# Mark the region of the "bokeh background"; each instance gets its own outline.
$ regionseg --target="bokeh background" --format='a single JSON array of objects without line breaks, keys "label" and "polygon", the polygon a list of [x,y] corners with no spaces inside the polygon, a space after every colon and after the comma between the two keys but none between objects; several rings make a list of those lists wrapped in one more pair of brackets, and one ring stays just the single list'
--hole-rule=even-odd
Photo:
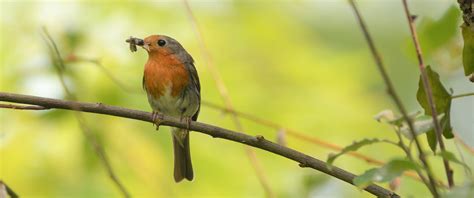
[{"label": "bokeh background", "polygon": [[[372,116],[385,109],[395,109],[388,95],[349,4],[345,0],[283,1],[198,1],[188,2],[200,27],[208,50],[228,89],[236,109],[277,123],[336,145],[345,146],[359,139],[375,137],[395,140],[396,136],[391,127],[376,122]],[[153,34],[164,34],[174,37],[193,55],[201,79],[203,100],[218,104],[223,104],[214,80],[211,76],[187,11],[182,1],[9,1],[1,0],[1,14],[0,91],[11,92],[56,98],[66,98],[49,56],[47,46],[41,34],[42,27],[47,28],[67,63],[66,80],[68,85],[81,101],[97,102],[149,111],[147,100],[141,86],[143,67],[148,55],[142,50],[132,54],[124,40],[130,36],[143,37]],[[264,192],[241,144],[213,138],[199,133],[191,133],[192,158],[196,176],[193,182],[174,183],[172,176],[173,161],[171,139],[168,127],[162,127],[158,133],[151,124],[109,116],[84,114],[86,124],[104,146],[117,175],[134,197],[265,197]],[[0,109],[0,177],[22,197],[121,197],[120,193],[109,179],[101,163],[79,128],[78,122],[72,112],[59,110],[41,111],[21,111]],[[359,5],[399,93],[410,111],[422,110],[415,99],[419,72],[401,1],[360,0]],[[418,15],[417,24],[426,62],[439,72],[445,85],[457,94],[474,91],[473,87],[463,75],[461,61],[462,41],[458,27],[461,23],[456,1],[430,1],[409,1],[413,13]],[[340,181],[313,170],[300,168],[296,163],[270,153],[257,150],[256,154],[272,189],[278,197],[369,197],[369,194]],[[452,114],[455,133],[470,146],[474,146],[474,97],[453,100]],[[288,136],[283,136],[288,146],[323,160],[333,151],[315,144]],[[235,126],[230,117],[221,111],[203,106],[199,121],[235,130]],[[390,145],[378,144],[363,148],[360,152],[373,158],[386,161],[404,154]],[[430,194],[422,184],[410,178],[402,177],[398,191],[403,196],[425,197]],[[245,132],[275,140],[279,130],[242,119]],[[357,174],[375,166],[350,156],[343,156],[335,164]],[[439,179],[445,179],[441,161],[434,157],[431,162]],[[460,150],[467,164],[473,166],[474,156],[460,145]],[[457,183],[465,181],[463,169],[453,164]],[[454,140],[448,140],[448,148],[459,156]]]}]

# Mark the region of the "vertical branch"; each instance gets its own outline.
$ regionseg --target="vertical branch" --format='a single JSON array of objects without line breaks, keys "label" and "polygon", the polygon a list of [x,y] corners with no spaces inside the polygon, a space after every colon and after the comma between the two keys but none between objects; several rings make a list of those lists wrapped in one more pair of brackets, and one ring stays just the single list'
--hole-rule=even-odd
[{"label": "vertical branch", "polygon": [[[84,117],[80,113],[80,106],[73,106],[72,109],[76,110],[75,115],[78,122],[81,130],[86,138],[93,148],[106,170],[109,176],[113,183],[117,186],[124,197],[128,198],[130,195],[123,184],[116,175],[110,163],[106,154],[105,150],[91,131],[85,123]],[[42,27],[44,39],[50,51],[51,60],[53,60],[53,65],[54,65],[62,86],[67,96],[71,100],[76,101],[77,97],[70,91],[66,84],[64,77],[64,73],[65,65],[62,59],[59,51],[56,44],[48,32],[46,28]]]},{"label": "vertical branch", "polygon": [[349,0],[350,3],[355,13],[360,26],[363,32],[365,38],[368,44],[379,71],[387,87],[388,94],[391,96],[395,104],[401,113],[404,119],[407,123],[409,127],[411,135],[414,137],[415,144],[419,154],[419,157],[424,166],[428,176],[429,182],[431,187],[429,188],[431,192],[434,197],[439,197],[434,177],[430,166],[427,160],[417,136],[416,135],[414,126],[413,122],[409,117],[405,107],[404,106],[395,90],[391,80],[386,71],[382,60],[376,48],[372,38],[358,9],[354,1],[355,0]]},{"label": "vertical branch", "polygon": [[[419,64],[419,69],[420,69],[423,86],[426,91],[425,92],[428,102],[430,106],[435,131],[438,142],[440,146],[440,150],[444,152],[446,150],[442,135],[442,129],[440,124],[437,118],[436,104],[434,102],[432,90],[431,86],[428,80],[422,56],[422,51],[419,42],[414,23],[414,19],[409,10],[408,5],[406,0],[402,0],[404,8],[405,13],[408,21],[413,42],[415,46],[416,50],[417,57]],[[448,182],[449,187],[453,187],[454,185],[453,175],[453,171],[450,167],[448,160],[443,158],[443,162]]]},{"label": "vertical branch", "polygon": [[[228,91],[222,78],[217,69],[214,65],[210,54],[204,41],[204,37],[190,6],[187,0],[183,0],[189,19],[191,22],[195,33],[200,45],[200,49],[203,56],[207,63],[206,62],[207,69],[211,74],[215,82],[221,97],[224,102],[226,107],[231,110],[231,116],[234,123],[238,131],[244,131],[241,123],[237,115],[234,110],[232,102]],[[245,147],[245,151],[256,173],[260,183],[264,189],[267,197],[274,197],[274,194],[271,189],[269,185],[266,177],[264,173],[258,160],[253,149],[251,148]]]}]

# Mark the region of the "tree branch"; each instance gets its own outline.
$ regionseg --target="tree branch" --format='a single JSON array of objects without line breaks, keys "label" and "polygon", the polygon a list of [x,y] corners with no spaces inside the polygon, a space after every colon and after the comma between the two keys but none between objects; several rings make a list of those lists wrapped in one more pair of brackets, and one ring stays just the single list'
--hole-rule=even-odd
[{"label": "tree branch", "polygon": [[[198,122],[192,122],[189,127],[190,130],[210,135],[215,138],[221,138],[259,148],[292,160],[298,162],[301,167],[309,167],[332,176],[348,183],[353,184],[352,180],[354,179],[355,175],[340,168],[336,167],[328,168],[326,163],[310,156],[289,148],[280,145],[267,140],[260,136],[256,137],[211,125]],[[100,103],[90,103],[70,101],[25,95],[10,93],[0,92],[0,101],[42,106],[46,108],[53,108],[101,114],[138,120],[153,123],[152,114],[148,112],[107,105]],[[397,194],[377,185],[373,184],[365,188],[364,190],[378,197],[399,197]],[[182,121],[178,118],[175,118],[164,115],[162,125],[177,127],[182,128],[187,128],[187,122]]]},{"label": "tree branch", "polygon": [[[408,22],[412,38],[416,51],[417,57],[419,64],[420,74],[421,72],[422,83],[425,90],[426,97],[430,106],[432,118],[434,125],[434,129],[441,151],[444,152],[446,151],[445,145],[443,139],[441,126],[437,118],[437,114],[436,105],[434,101],[432,90],[425,68],[424,63],[422,56],[422,52],[421,48],[416,31],[414,23],[414,19],[409,10],[407,0],[402,0],[404,9]],[[443,162],[448,182],[449,187],[454,187],[453,171],[450,167],[450,165],[447,159],[443,158]]]},{"label": "tree branch", "polygon": [[456,95],[451,96],[451,99],[464,98],[462,97],[474,96],[474,92],[470,93],[468,93]]}]

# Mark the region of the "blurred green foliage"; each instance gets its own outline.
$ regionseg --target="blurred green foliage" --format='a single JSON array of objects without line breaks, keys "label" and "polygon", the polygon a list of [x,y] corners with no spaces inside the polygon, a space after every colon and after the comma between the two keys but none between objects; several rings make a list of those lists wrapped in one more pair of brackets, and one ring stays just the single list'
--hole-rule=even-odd
[{"label": "blurred green foliage", "polygon": [[[206,44],[227,86],[236,109],[303,131],[310,135],[338,145],[348,145],[354,140],[369,137],[391,139],[396,137],[390,126],[380,125],[371,118],[383,109],[393,109],[358,26],[346,1],[228,1],[191,1],[190,4],[202,29]],[[143,66],[148,55],[143,51],[131,53],[125,40],[130,36],[143,37],[153,34],[165,34],[177,39],[194,56],[202,85],[202,99],[216,103],[222,103],[214,82],[208,71],[183,3],[179,1],[103,1],[1,1],[0,39],[0,91],[5,91],[57,98],[66,98],[48,56],[48,50],[40,35],[41,27],[46,27],[54,38],[67,64],[66,81],[79,100],[104,103],[149,111],[149,107],[141,85]],[[263,197],[264,193],[246,156],[242,145],[216,139],[197,133],[191,133],[192,158],[196,176],[193,182],[174,183],[172,177],[172,163],[171,138],[165,126],[157,133],[150,124],[107,116],[86,114],[86,123],[105,147],[116,173],[134,197]],[[120,197],[119,192],[109,179],[97,157],[81,133],[77,121],[71,112],[56,110],[35,112],[0,109],[0,177],[22,197]],[[410,111],[421,110],[416,101],[418,71],[413,48],[403,44],[409,39],[408,28],[403,16],[400,1],[360,1],[360,8],[383,56],[396,87]],[[427,63],[435,66],[446,86],[458,89],[451,82],[462,77],[460,34],[456,18],[460,14],[452,9],[454,2],[447,1],[435,4],[426,0],[413,2],[413,10],[421,19],[428,18],[436,20],[423,22],[427,27],[420,36],[425,51],[429,52],[425,58]],[[347,197],[370,197],[367,193],[315,171],[301,168],[293,162],[263,151],[257,151],[257,155],[263,166],[271,187],[278,197],[330,196]],[[287,146],[324,160],[333,151],[287,136]],[[232,120],[221,112],[203,106],[199,121],[234,129]],[[376,159],[387,161],[401,155],[400,151],[388,146],[375,145],[359,151]],[[429,194],[422,184],[409,178],[402,178],[399,193],[403,196],[425,196]],[[358,174],[375,166],[348,156],[343,156],[334,164]],[[274,139],[278,131],[247,121],[243,121],[245,132]],[[440,159],[431,159],[437,177],[444,178]],[[456,182],[466,180],[461,167],[454,166]],[[468,140],[472,131],[460,130],[458,134]],[[106,74],[100,65],[124,85],[120,86]],[[466,163],[472,167],[474,157],[465,154]],[[450,140],[447,144],[449,150],[456,148]],[[467,141],[472,147],[474,141]]]},{"label": "blurred green foliage", "polygon": [[429,55],[435,50],[440,47],[442,47],[448,42],[459,32],[458,30],[460,18],[460,11],[457,5],[454,5],[448,8],[445,13],[438,19],[434,20],[430,18],[423,18],[419,25],[419,37],[424,39],[420,40],[422,48],[424,49],[425,54]]}]

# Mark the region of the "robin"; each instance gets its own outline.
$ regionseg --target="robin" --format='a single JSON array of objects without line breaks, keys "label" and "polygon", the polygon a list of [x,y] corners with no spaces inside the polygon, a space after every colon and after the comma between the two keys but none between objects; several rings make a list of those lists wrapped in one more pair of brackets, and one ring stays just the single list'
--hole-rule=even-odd
[{"label": "robin", "polygon": [[[196,121],[198,117],[200,109],[200,84],[198,75],[194,64],[194,60],[178,41],[170,37],[162,35],[152,35],[143,39],[131,38],[127,40],[131,45],[131,50],[136,51],[135,45],[142,46],[148,53],[148,59],[144,68],[143,87],[147,94],[149,104],[153,110],[153,116],[158,129],[160,120],[159,115],[163,114],[180,118],[186,120],[188,127],[191,121]],[[185,179],[191,181],[193,178],[193,173],[190,153],[189,130],[177,128],[172,128],[172,135],[174,151],[174,178],[177,183]]]}]

